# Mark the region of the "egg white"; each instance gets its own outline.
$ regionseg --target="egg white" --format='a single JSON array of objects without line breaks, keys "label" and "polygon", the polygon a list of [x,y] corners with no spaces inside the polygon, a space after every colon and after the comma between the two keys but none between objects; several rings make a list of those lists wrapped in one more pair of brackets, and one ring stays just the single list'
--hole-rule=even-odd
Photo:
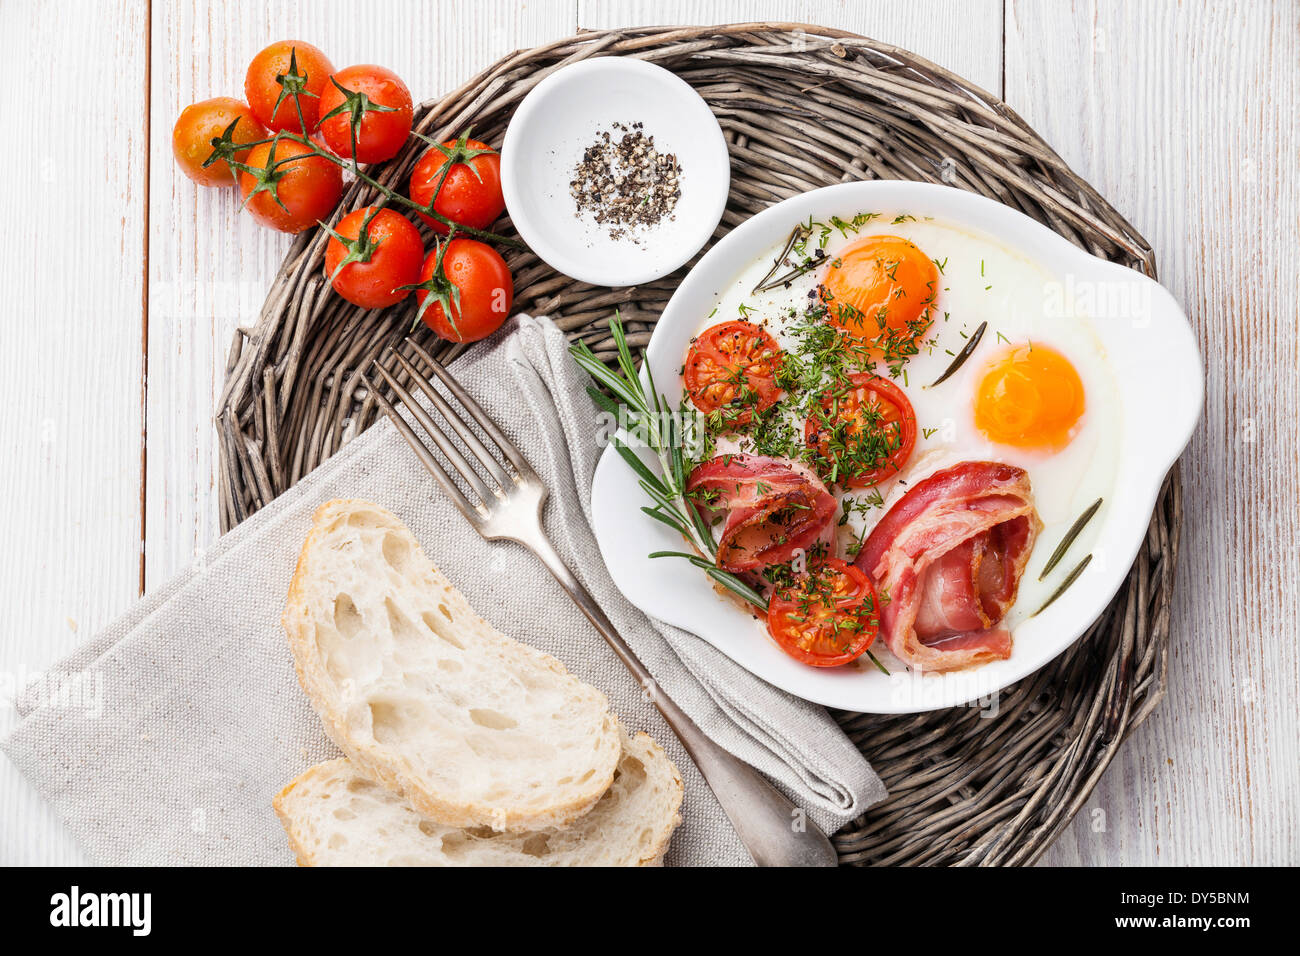
[{"label": "egg white", "polygon": [[[915,452],[899,477],[878,487],[885,504],[862,515],[855,510],[842,532],[842,544],[867,532],[906,489],[935,470],[966,460],[996,460],[1020,466],[1028,472],[1042,527],[1018,591],[1017,601],[1002,623],[1013,631],[1049,598],[1069,572],[1089,552],[1099,530],[1116,475],[1123,420],[1115,378],[1088,316],[1062,294],[1069,284],[1026,257],[986,237],[932,220],[913,219],[901,211],[881,215],[857,233],[833,234],[824,247],[829,261],[845,246],[869,235],[898,235],[910,240],[941,266],[932,324],[919,354],[910,359],[895,383],[904,390],[916,413],[918,430]],[[1026,342],[1050,346],[1065,356],[1077,371],[1085,392],[1085,410],[1068,445],[1058,451],[1037,451],[992,443],[974,425],[976,388],[993,357]],[[789,309],[802,313],[819,281],[821,269],[795,279],[789,286],[751,294],[785,244],[785,235],[773,237],[773,246],[718,293],[716,310],[701,323],[700,330],[743,317],[760,324],[787,350],[796,344],[787,331]],[[1061,563],[1041,582],[1039,576],[1053,550],[1079,515],[1100,497],[1104,503]],[[956,374],[932,388],[982,322],[988,323],[979,345]],[[871,491],[838,492],[837,497],[868,498]],[[879,644],[872,651],[889,665],[889,656]],[[718,441],[719,452],[735,450],[734,442]],[[843,218],[849,220],[859,210],[844,210]]]}]

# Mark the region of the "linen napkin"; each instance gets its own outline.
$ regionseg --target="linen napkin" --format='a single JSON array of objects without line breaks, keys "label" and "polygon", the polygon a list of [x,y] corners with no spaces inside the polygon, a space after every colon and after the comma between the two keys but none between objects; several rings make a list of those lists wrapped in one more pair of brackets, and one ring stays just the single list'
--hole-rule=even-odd
[{"label": "linen napkin", "polygon": [[[390,508],[412,529],[431,558],[498,629],[558,657],[577,676],[603,690],[630,730],[645,730],[663,745],[682,773],[686,790],[679,827],[666,861],[669,865],[748,865],[751,861],[705,782],[663,720],[589,623],[531,554],[512,542],[484,542],[445,498],[386,419],[352,440],[298,485],[224,536],[199,563],[157,591],[18,697],[21,719],[2,749],[52,803],[95,862],[103,864],[289,864],[293,859],[271,807],[272,796],[308,766],[337,755],[298,685],[279,619],[296,559],[316,508],[331,497],[365,497]],[[720,744],[770,777],[825,830],[835,830],[886,795],[876,774],[824,710],[765,684],[698,637],[646,617],[622,596],[604,569],[590,524],[590,481],[601,450],[585,377],[568,355],[564,334],[547,319],[520,316],[453,364],[454,374],[517,444],[551,491],[544,522],[555,546],[664,689]]]}]

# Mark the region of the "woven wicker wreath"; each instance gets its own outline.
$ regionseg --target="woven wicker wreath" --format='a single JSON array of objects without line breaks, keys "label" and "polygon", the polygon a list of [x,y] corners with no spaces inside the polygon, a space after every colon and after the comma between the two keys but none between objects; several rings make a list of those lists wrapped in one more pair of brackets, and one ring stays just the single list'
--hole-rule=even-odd
[{"label": "woven wicker wreath", "polygon": [[[472,123],[476,137],[499,145],[515,105],[557,67],[592,56],[632,55],[671,69],[697,89],[716,114],[730,146],[732,181],[728,205],[715,238],[770,204],[809,189],[855,179],[906,179],[946,183],[999,200],[1042,222],[1090,252],[1155,276],[1153,253],[1143,238],[1000,100],[913,54],[851,34],[805,24],[755,23],[715,27],[647,28],[592,32],[508,56],[452,93],[416,109],[416,130],[443,141]],[[1003,692],[994,717],[972,706],[904,717],[838,713],[837,719],[879,772],[891,796],[835,836],[842,862],[852,864],[1029,864],[1043,852],[1088,798],[1123,740],[1157,705],[1165,691],[1170,605],[1181,522],[1181,487],[1175,467],[1162,490],[1142,549],[1121,592],[1087,634],[1048,666]],[[324,232],[302,234],[285,258],[254,329],[237,332],[228,361],[226,386],[218,406],[222,526],[228,529],[287,489],[377,417],[378,409],[359,383],[360,371],[411,327],[415,305],[366,313],[331,293],[323,275]],[[607,321],[619,308],[634,345],[642,345],[686,269],[655,282],[622,290],[594,287],[558,274],[528,251],[506,255],[516,281],[515,309],[552,316],[571,338],[584,338],[601,357],[613,357]],[[404,152],[375,171],[382,183],[401,189],[424,146],[414,139]],[[375,190],[356,182],[347,190],[338,215],[374,200]]]}]

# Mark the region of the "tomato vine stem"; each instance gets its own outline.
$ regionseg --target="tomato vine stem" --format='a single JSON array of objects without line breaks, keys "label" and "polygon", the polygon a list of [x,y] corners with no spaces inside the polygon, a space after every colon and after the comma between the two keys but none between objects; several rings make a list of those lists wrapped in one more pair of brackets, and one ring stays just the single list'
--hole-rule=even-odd
[{"label": "tomato vine stem", "polygon": [[[450,229],[454,228],[465,235],[478,240],[518,249],[528,248],[522,241],[487,230],[479,229],[458,222],[434,210],[438,194],[454,163],[451,159],[445,164],[438,189],[426,207],[385,185],[361,170],[355,160],[345,160],[322,147],[306,135],[283,130],[266,139],[237,143],[233,141],[234,122],[221,135],[210,140],[214,151],[203,163],[204,168],[217,161],[225,161],[232,170],[245,172],[260,178],[259,173],[275,171],[278,167],[304,158],[304,154],[274,160],[267,170],[256,169],[235,159],[234,152],[243,152],[259,145],[287,140],[299,143],[311,152],[354,174],[356,178],[377,190],[389,202],[397,203],[428,216]],[[468,137],[468,132],[458,138],[458,142]]]},{"label": "tomato vine stem", "polygon": [[[243,206],[259,192],[266,192],[287,212],[276,187],[285,174],[283,166],[309,156],[318,156],[349,172],[383,196],[383,200],[372,203],[355,240],[348,240],[322,220],[317,223],[333,240],[342,244],[346,253],[330,277],[331,285],[349,263],[369,262],[378,243],[369,237],[369,227],[376,214],[389,203],[405,206],[446,228],[446,236],[434,236],[436,255],[430,278],[400,288],[420,290],[425,293],[415,318],[417,326],[432,305],[438,303],[458,337],[457,318],[460,305],[460,290],[444,271],[444,259],[452,241],[460,235],[513,248],[528,248],[522,241],[454,221],[434,208],[453,167],[464,163],[481,182],[482,177],[472,164],[474,158],[494,150],[468,146],[472,127],[468,127],[448,146],[418,132],[409,132],[444,156],[437,187],[425,206],[385,185],[363,170],[357,156],[358,130],[366,112],[392,112],[393,108],[374,103],[365,93],[346,89],[331,75],[328,80],[344,95],[344,101],[320,119],[320,123],[337,115],[348,115],[352,157],[343,159],[310,138],[300,99],[302,95],[317,96],[306,89],[307,76],[297,70],[296,50],[291,50],[289,70],[275,79],[281,88],[273,112],[273,116],[287,98],[293,98],[301,132],[281,129],[265,139],[238,143],[233,139],[238,118],[209,141],[213,151],[202,164],[204,168],[224,161],[234,174],[245,173],[256,181]],[[236,155],[268,143],[271,147],[265,166],[255,167],[236,159]],[[280,142],[296,142],[308,152],[276,159],[276,152]]]}]

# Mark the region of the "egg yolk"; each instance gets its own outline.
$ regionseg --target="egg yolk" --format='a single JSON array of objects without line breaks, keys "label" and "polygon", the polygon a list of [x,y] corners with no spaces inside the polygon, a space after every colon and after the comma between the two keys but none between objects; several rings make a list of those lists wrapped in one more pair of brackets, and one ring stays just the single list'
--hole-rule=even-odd
[{"label": "egg yolk", "polygon": [[1085,410],[1084,390],[1077,371],[1061,353],[1040,344],[1027,344],[1007,350],[989,365],[978,385],[975,398],[975,422],[978,429],[994,442],[1026,449],[1059,450],[1072,440],[1075,426]]},{"label": "egg yolk", "polygon": [[897,236],[879,235],[862,239],[847,246],[833,259],[822,280],[822,298],[827,303],[830,322],[855,335],[872,339],[884,334],[910,331],[934,301],[938,286],[938,271],[933,261],[912,242]]}]

